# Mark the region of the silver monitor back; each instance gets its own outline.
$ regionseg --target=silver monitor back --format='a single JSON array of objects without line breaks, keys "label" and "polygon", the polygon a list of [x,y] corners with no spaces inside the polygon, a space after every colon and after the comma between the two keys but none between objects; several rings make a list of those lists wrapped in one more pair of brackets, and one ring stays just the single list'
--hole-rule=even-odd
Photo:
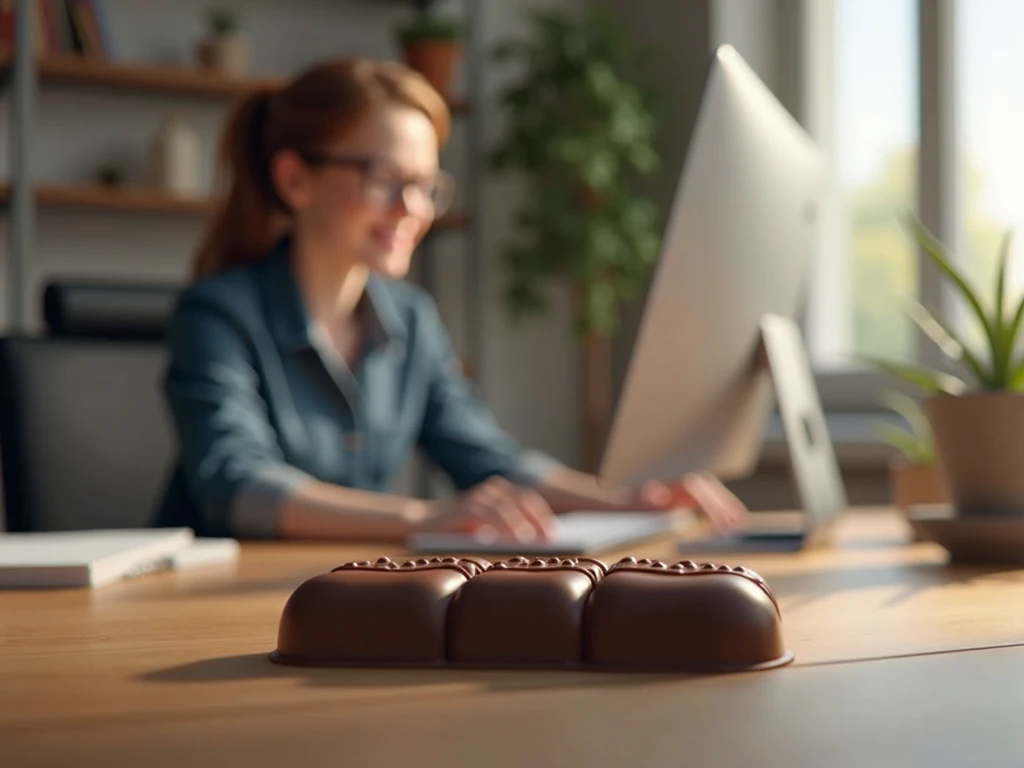
[{"label": "silver monitor back", "polygon": [[636,342],[599,471],[602,483],[608,486],[679,477],[690,471],[709,470],[726,480],[750,474],[758,460],[773,397],[772,383],[759,353],[762,319],[769,315],[796,320],[801,310],[816,240],[816,215],[824,189],[824,162],[813,141],[731,46],[722,46],[714,54]]}]

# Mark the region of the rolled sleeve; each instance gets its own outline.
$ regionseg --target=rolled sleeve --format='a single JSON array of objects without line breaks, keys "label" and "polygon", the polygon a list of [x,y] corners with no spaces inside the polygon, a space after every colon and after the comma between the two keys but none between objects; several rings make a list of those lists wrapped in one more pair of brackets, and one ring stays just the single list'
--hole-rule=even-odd
[{"label": "rolled sleeve", "polygon": [[496,475],[522,485],[535,485],[560,464],[556,459],[539,451],[525,448],[499,425],[487,407],[475,396],[469,383],[462,374],[448,336],[435,307],[431,304],[425,310],[424,332],[431,348],[428,403],[422,429],[420,442],[430,459],[441,467],[459,489],[466,489]]},{"label": "rolled sleeve", "polygon": [[268,464],[255,472],[238,487],[229,509],[229,521],[231,528],[241,536],[251,539],[271,539],[276,537],[279,512],[283,503],[302,485],[311,479],[307,473],[287,464]]},{"label": "rolled sleeve", "polygon": [[209,529],[244,538],[274,538],[281,503],[299,486],[312,478],[303,471],[286,463],[262,397],[252,351],[231,319],[210,305],[183,302],[177,309],[169,330],[170,362],[164,388],[179,441],[181,467],[189,489]]},{"label": "rolled sleeve", "polygon": [[538,484],[557,469],[563,466],[562,462],[547,454],[535,449],[528,449],[520,452],[510,479],[518,484],[532,486]]}]

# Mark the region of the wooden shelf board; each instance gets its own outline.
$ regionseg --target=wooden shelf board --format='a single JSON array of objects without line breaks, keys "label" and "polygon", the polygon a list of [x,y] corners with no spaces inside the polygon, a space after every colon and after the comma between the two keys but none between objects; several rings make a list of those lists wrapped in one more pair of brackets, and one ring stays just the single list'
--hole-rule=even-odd
[{"label": "wooden shelf board", "polygon": [[[215,203],[211,199],[178,197],[167,193],[162,190],[136,186],[112,187],[84,184],[41,184],[36,187],[36,203],[45,207],[73,207],[142,212],[207,214],[215,210]],[[5,183],[0,189],[0,200],[7,202],[10,196],[10,187]]]},{"label": "wooden shelf board", "polygon": [[[273,87],[281,85],[285,80],[280,77],[255,77],[233,78],[193,66],[175,65],[117,63],[79,56],[61,55],[49,55],[38,60],[38,71],[42,82],[60,83],[165,92],[217,97],[235,97],[258,87]],[[454,112],[466,112],[469,104],[463,99],[451,99],[449,103]],[[11,65],[11,55],[3,52],[0,56],[0,71],[8,72]]]},{"label": "wooden shelf board", "polygon": [[[84,183],[44,183],[36,186],[36,203],[45,207],[75,207],[125,211],[209,215],[217,209],[217,201],[211,198],[175,196],[160,189],[135,186],[108,187]],[[440,229],[460,229],[469,225],[469,215],[457,212],[448,215],[439,220],[435,226]],[[0,186],[0,202],[7,203],[10,197],[10,186],[5,183]]]}]

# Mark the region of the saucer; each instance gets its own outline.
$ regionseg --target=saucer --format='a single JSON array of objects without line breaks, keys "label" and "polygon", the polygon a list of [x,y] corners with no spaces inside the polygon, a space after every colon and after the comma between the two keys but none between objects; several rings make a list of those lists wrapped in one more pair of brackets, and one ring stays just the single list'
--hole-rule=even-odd
[{"label": "saucer", "polygon": [[954,507],[947,504],[928,504],[909,507],[906,513],[907,520],[918,537],[937,543],[949,552],[951,562],[970,563],[1018,563],[1024,565],[1024,515],[958,516]]}]

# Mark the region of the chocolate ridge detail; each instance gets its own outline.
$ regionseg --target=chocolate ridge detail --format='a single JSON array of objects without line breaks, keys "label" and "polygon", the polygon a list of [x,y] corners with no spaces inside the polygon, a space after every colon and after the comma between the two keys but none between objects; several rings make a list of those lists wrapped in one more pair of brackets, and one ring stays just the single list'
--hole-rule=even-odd
[{"label": "chocolate ridge detail", "polygon": [[646,558],[638,559],[626,556],[611,566],[608,573],[621,572],[637,572],[656,575],[690,576],[709,575],[730,575],[742,577],[754,583],[762,589],[772,602],[777,612],[782,615],[776,598],[765,579],[756,572],[743,566],[733,566],[708,562],[697,562],[690,560],[685,560],[669,563]]},{"label": "chocolate ridge detail", "polygon": [[459,571],[468,579],[481,573],[492,567],[490,562],[482,558],[472,557],[437,557],[413,559],[401,562],[393,561],[387,557],[381,557],[374,561],[369,560],[348,562],[333,568],[331,572],[350,570],[396,572],[421,571],[426,570],[447,569]]},{"label": "chocolate ridge detail", "polygon": [[568,557],[530,558],[518,556],[492,564],[489,570],[551,571],[568,570],[582,572],[595,584],[607,573],[608,569],[605,563],[594,558],[584,557]]}]

